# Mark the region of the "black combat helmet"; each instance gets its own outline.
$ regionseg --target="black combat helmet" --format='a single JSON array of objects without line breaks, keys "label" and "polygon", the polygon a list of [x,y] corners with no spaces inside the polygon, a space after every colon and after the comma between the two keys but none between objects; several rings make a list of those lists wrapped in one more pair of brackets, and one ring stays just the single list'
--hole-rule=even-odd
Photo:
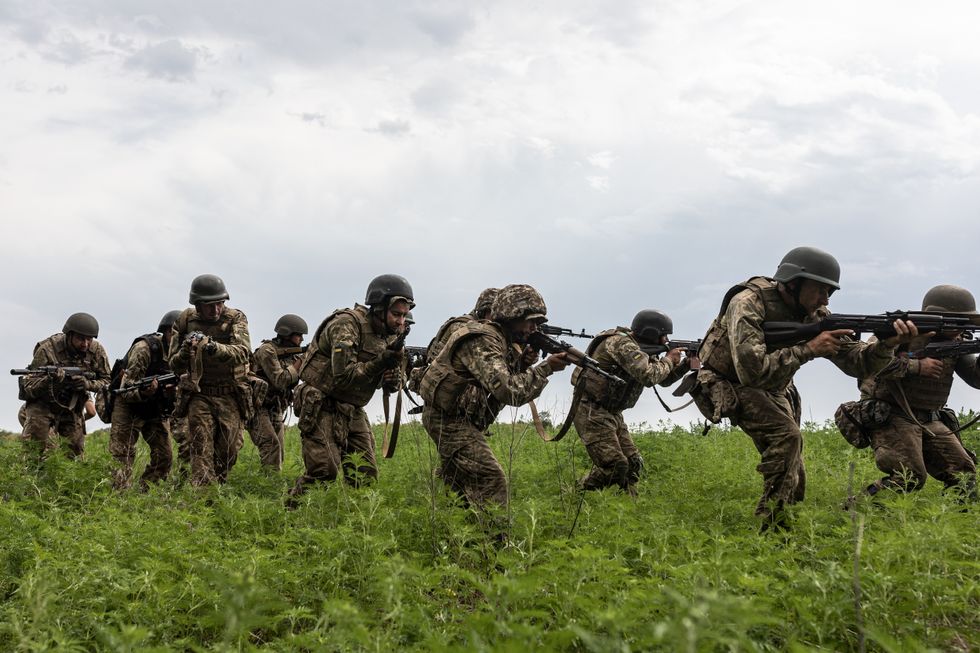
[{"label": "black combat helmet", "polygon": [[99,325],[96,319],[92,315],[82,312],[71,314],[67,319],[62,330],[64,334],[74,333],[86,337],[97,338],[99,333]]},{"label": "black combat helmet", "polygon": [[634,317],[630,328],[636,338],[641,342],[652,344],[660,344],[662,336],[670,335],[673,331],[672,319],[664,313],[658,310],[646,309],[638,312]]},{"label": "black combat helmet", "polygon": [[977,314],[975,298],[969,290],[953,285],[943,284],[931,288],[925,295],[922,302],[922,310],[932,312],[949,312],[969,314]]},{"label": "black combat helmet", "polygon": [[308,326],[305,320],[299,316],[294,314],[284,314],[277,322],[274,329],[277,335],[282,337],[286,337],[296,333],[304,335],[308,334]]},{"label": "black combat helmet", "polygon": [[158,333],[164,334],[168,334],[177,318],[181,313],[183,311],[177,310],[173,310],[166,313],[160,320],[157,330]]},{"label": "black combat helmet", "polygon": [[791,250],[783,257],[773,278],[778,282],[787,283],[795,279],[802,278],[811,279],[829,285],[835,289],[839,289],[840,275],[840,266],[836,259],[828,253],[813,247],[798,247]]},{"label": "black combat helmet", "polygon": [[415,308],[414,295],[411,285],[404,277],[394,274],[384,274],[374,278],[369,284],[366,293],[365,304],[373,307],[378,306],[387,307],[392,301],[403,299],[408,302],[410,308]]},{"label": "black combat helmet", "polygon": [[229,299],[229,295],[226,289],[224,281],[220,277],[210,274],[204,274],[196,277],[192,282],[189,295],[189,303],[194,304],[221,301]]}]

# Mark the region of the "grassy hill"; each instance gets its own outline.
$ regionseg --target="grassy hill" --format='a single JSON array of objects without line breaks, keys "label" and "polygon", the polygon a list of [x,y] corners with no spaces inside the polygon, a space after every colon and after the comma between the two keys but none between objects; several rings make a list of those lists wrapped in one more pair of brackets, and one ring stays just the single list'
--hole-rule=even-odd
[{"label": "grassy hill", "polygon": [[[722,651],[856,651],[862,631],[870,651],[980,651],[980,558],[977,543],[979,505],[965,511],[933,481],[923,492],[860,505],[854,519],[839,506],[848,493],[848,464],[856,462],[856,487],[877,477],[869,452],[854,450],[832,429],[810,425],[807,432],[808,497],[794,512],[791,534],[760,536],[751,512],[762,486],[751,441],[738,431],[652,430],[640,424],[635,435],[648,467],[636,501],[615,491],[578,495],[574,480],[586,471],[587,456],[574,433],[559,444],[542,443],[528,425],[495,425],[491,441],[511,479],[510,542],[500,549],[488,542],[475,515],[455,505],[432,474],[438,460],[421,426],[405,426],[395,459],[382,461],[380,481],[371,489],[353,490],[341,484],[315,489],[292,513],[283,509],[284,492],[301,470],[298,435],[291,429],[283,474],[260,471],[255,449],[248,441],[226,486],[202,490],[167,482],[145,494],[112,492],[104,431],[88,437],[86,460],[75,464],[55,455],[43,476],[26,475],[19,443],[9,437],[0,442],[0,651],[270,650],[279,651],[423,650]],[[860,581],[860,618],[855,600],[854,581]],[[965,438],[976,449],[980,439],[975,430]],[[858,530],[862,532],[855,576]]]}]

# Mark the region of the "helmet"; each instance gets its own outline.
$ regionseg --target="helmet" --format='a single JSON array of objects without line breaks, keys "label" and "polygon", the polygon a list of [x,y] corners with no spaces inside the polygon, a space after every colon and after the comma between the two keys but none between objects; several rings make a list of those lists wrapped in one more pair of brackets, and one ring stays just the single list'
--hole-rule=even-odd
[{"label": "helmet", "polygon": [[798,247],[791,250],[783,257],[773,278],[778,282],[785,283],[798,278],[810,279],[830,285],[835,289],[839,289],[840,275],[840,266],[836,259],[828,253],[813,247]]},{"label": "helmet", "polygon": [[411,311],[408,311],[405,316],[405,324],[410,326],[416,323],[415,322],[415,321]]},{"label": "helmet", "polygon": [[547,310],[543,298],[532,286],[524,284],[512,284],[500,289],[493,301],[490,312],[491,318],[497,322],[504,322],[523,319],[529,319],[542,322],[547,320],[546,314]]},{"label": "helmet", "polygon": [[971,292],[964,288],[958,286],[945,284],[933,287],[925,295],[922,302],[922,311],[934,311],[973,314],[977,314],[975,298]]},{"label": "helmet", "polygon": [[175,321],[182,311],[178,310],[173,310],[166,313],[160,320],[157,330],[160,333],[166,333],[170,331]]},{"label": "helmet", "polygon": [[365,303],[369,306],[387,305],[396,300],[402,299],[408,302],[410,309],[415,306],[413,289],[404,277],[393,274],[384,274],[374,278],[369,284],[366,293]]},{"label": "helmet", "polygon": [[277,322],[274,329],[277,335],[284,337],[297,333],[305,336],[308,332],[308,326],[305,320],[299,316],[294,314],[284,314]]},{"label": "helmet", "polygon": [[489,316],[493,302],[499,292],[498,288],[487,288],[480,293],[477,300],[474,308],[471,312],[472,316],[478,319],[485,319]]},{"label": "helmet", "polygon": [[631,330],[636,338],[640,341],[652,344],[659,344],[662,336],[668,335],[672,333],[673,327],[671,318],[661,311],[649,309],[639,311],[633,319],[631,326]]},{"label": "helmet", "polygon": [[220,277],[210,274],[204,274],[196,277],[192,282],[189,295],[189,303],[194,304],[215,302],[229,299],[229,295],[226,289],[224,281]]},{"label": "helmet", "polygon": [[97,338],[99,333],[99,325],[96,319],[92,315],[82,312],[72,314],[68,317],[63,327],[62,332],[66,334],[73,333],[86,337]]}]

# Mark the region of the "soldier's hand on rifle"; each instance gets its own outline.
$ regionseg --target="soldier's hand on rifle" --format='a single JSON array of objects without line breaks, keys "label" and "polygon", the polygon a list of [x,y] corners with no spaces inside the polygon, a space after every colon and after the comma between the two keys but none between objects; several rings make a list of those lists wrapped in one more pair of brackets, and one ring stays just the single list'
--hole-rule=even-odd
[{"label": "soldier's hand on rifle", "polygon": [[[909,343],[919,335],[919,331],[913,322],[908,320],[895,320],[893,327],[897,334],[884,340],[885,344],[893,347]],[[931,332],[927,334],[922,334],[931,338],[935,333]]]},{"label": "soldier's hand on rifle", "polygon": [[140,392],[143,396],[147,397],[151,396],[155,394],[159,388],[159,382],[155,377],[150,384],[142,389]]},{"label": "soldier's hand on rifle", "polygon": [[669,350],[665,355],[665,358],[669,359],[674,366],[677,366],[680,362],[682,357],[683,351],[679,348]]},{"label": "soldier's hand on rifle", "polygon": [[531,367],[539,360],[539,354],[537,350],[529,346],[525,346],[522,352],[521,360],[523,365],[526,367]]},{"label": "soldier's hand on rifle", "polygon": [[567,354],[563,352],[564,353],[552,354],[545,359],[545,362],[551,369],[554,372],[560,371],[566,368],[571,363],[568,359]]},{"label": "soldier's hand on rifle", "polygon": [[68,378],[68,385],[74,390],[78,392],[82,392],[87,391],[88,387],[87,380],[82,376],[74,376]]},{"label": "soldier's hand on rifle", "polygon": [[919,360],[918,375],[923,377],[937,380],[941,378],[944,365],[940,360],[929,358],[923,358]]},{"label": "soldier's hand on rifle", "polygon": [[805,344],[813,353],[817,357],[826,357],[835,355],[839,352],[841,345],[841,338],[848,336],[855,336],[854,331],[847,329],[834,329],[836,330],[824,331]]},{"label": "soldier's hand on rifle", "polygon": [[53,373],[51,377],[55,383],[59,384],[64,383],[67,377],[64,369],[59,368]]},{"label": "soldier's hand on rifle", "polygon": [[403,350],[397,350],[385,349],[380,356],[382,367],[387,370],[390,370],[398,366],[401,362]]}]

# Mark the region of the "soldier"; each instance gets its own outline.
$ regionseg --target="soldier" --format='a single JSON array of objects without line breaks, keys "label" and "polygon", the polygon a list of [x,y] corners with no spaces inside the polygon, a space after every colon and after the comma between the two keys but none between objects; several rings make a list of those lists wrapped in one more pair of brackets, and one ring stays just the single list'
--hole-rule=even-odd
[{"label": "soldier", "polygon": [[[304,382],[296,392],[295,407],[298,416],[305,470],[290,491],[289,507],[295,506],[297,498],[315,481],[334,481],[342,468],[345,481],[354,486],[377,478],[374,437],[364,408],[382,382],[392,391],[397,387],[403,356],[399,343],[405,328],[405,316],[415,306],[413,289],[405,278],[391,273],[374,278],[368,286],[364,306],[355,303],[354,308],[337,310],[323,320],[314,333],[300,370],[300,379]],[[348,457],[353,453],[361,457],[357,468]]]},{"label": "soldier", "polygon": [[169,424],[172,438],[177,447],[177,463],[175,473],[178,483],[185,482],[190,473],[191,462],[190,449],[190,438],[187,419],[186,415],[181,418],[171,414]]},{"label": "soldier", "polygon": [[284,448],[284,420],[286,409],[291,405],[293,390],[298,382],[303,350],[301,346],[304,337],[308,332],[308,325],[300,316],[287,314],[278,319],[274,329],[277,335],[271,340],[264,340],[253,354],[253,373],[268,384],[268,390],[262,403],[256,407],[256,413],[249,426],[249,433],[252,441],[258,449],[262,466],[277,470],[281,470]]},{"label": "soldier", "polygon": [[191,469],[191,484],[198,486],[225,482],[243,443],[244,424],[250,418],[252,407],[251,390],[247,381],[248,363],[251,352],[247,319],[242,311],[224,306],[229,297],[223,280],[215,275],[206,274],[196,277],[192,282],[188,301],[195,307],[184,310],[174,322],[169,350],[170,364],[175,373],[182,375],[175,410],[176,417],[187,417],[190,445]]},{"label": "soldier", "polygon": [[762,459],[756,470],[763,476],[763,492],[755,511],[763,520],[761,531],[789,528],[783,506],[804,500],[805,471],[802,453],[803,442],[800,430],[801,408],[800,397],[792,378],[802,365],[816,358],[827,358],[847,374],[856,377],[868,376],[883,368],[893,357],[894,348],[918,333],[911,322],[896,321],[893,326],[899,335],[873,344],[854,339],[852,331],[844,329],[823,332],[806,343],[776,349],[766,344],[761,324],[766,321],[812,321],[828,314],[826,307],[833,292],[839,288],[840,268],[836,258],[814,247],[796,247],[786,254],[772,278],[754,277],[729,289],[699,351],[703,365],[697,376],[701,388],[694,392],[700,410],[713,422],[727,416],[751,438]]},{"label": "soldier", "polygon": [[97,320],[88,313],[75,313],[68,317],[61,333],[57,333],[36,344],[30,369],[48,366],[67,367],[78,367],[89,373],[90,379],[83,376],[65,376],[63,369],[52,375],[27,375],[20,379],[21,398],[26,400],[23,436],[35,462],[40,462],[48,451],[57,446],[56,434],[65,439],[68,446],[66,453],[70,458],[80,457],[84,450],[85,424],[84,412],[91,392],[99,392],[108,385],[110,378],[109,364],[105,350],[97,341],[99,326]]},{"label": "soldier", "polygon": [[601,368],[627,381],[625,385],[612,384],[606,378],[593,374],[582,375],[579,368],[573,373],[572,382],[579,390],[581,398],[574,415],[574,425],[593,463],[593,469],[579,482],[583,490],[598,490],[615,485],[635,496],[635,487],[643,467],[643,459],[634,443],[624,422],[623,411],[635,405],[644,388],[657,384],[668,386],[677,381],[691,366],[691,359],[681,360],[681,349],[672,349],[661,358],[643,348],[658,345],[665,345],[673,328],[671,319],[664,313],[654,310],[643,310],[636,314],[630,328],[620,327],[601,332],[590,342],[586,352],[597,360]]},{"label": "soldier", "polygon": [[[965,495],[976,493],[976,461],[964,447],[958,435],[959,425],[955,412],[946,407],[954,372],[973,387],[980,388],[980,372],[977,354],[943,358],[909,358],[908,347],[902,347],[898,356],[875,376],[863,379],[860,386],[863,399],[886,404],[874,412],[881,416],[880,424],[868,424],[876,465],[886,476],[868,486],[864,492],[872,496],[884,488],[902,491],[915,491],[923,487],[929,475],[943,482],[946,488],[958,487]],[[939,285],[929,290],[924,297],[921,310],[977,315],[975,298],[967,289],[951,285]],[[934,340],[961,340],[961,333],[938,334]]]},{"label": "soldier", "polygon": [[[508,285],[499,291],[490,310],[492,322],[474,320],[461,325],[447,341],[429,365],[421,380],[421,394],[425,402],[422,418],[423,424],[438,449],[441,461],[440,477],[468,502],[480,507],[496,504],[504,507],[508,501],[508,490],[504,471],[487,443],[484,433],[505,405],[519,406],[537,397],[548,382],[548,377],[568,364],[565,354],[550,355],[543,364],[519,372],[522,357],[509,354],[513,344],[524,345],[528,337],[546,319],[546,306],[540,294],[531,285]],[[481,401],[478,407],[467,394],[469,388]]]},{"label": "soldier", "polygon": [[143,389],[133,386],[143,378],[169,374],[168,352],[172,327],[181,310],[174,310],[165,314],[161,319],[156,332],[143,335],[134,340],[127,354],[120,362],[123,369],[119,387],[123,392],[116,396],[112,406],[109,451],[117,464],[112,475],[113,487],[118,490],[129,489],[131,485],[132,469],[138,440],[141,433],[150,450],[150,459],[140,479],[140,488],[146,490],[149,483],[165,479],[169,474],[172,463],[169,423],[173,402],[173,387],[163,388],[156,379]]}]

